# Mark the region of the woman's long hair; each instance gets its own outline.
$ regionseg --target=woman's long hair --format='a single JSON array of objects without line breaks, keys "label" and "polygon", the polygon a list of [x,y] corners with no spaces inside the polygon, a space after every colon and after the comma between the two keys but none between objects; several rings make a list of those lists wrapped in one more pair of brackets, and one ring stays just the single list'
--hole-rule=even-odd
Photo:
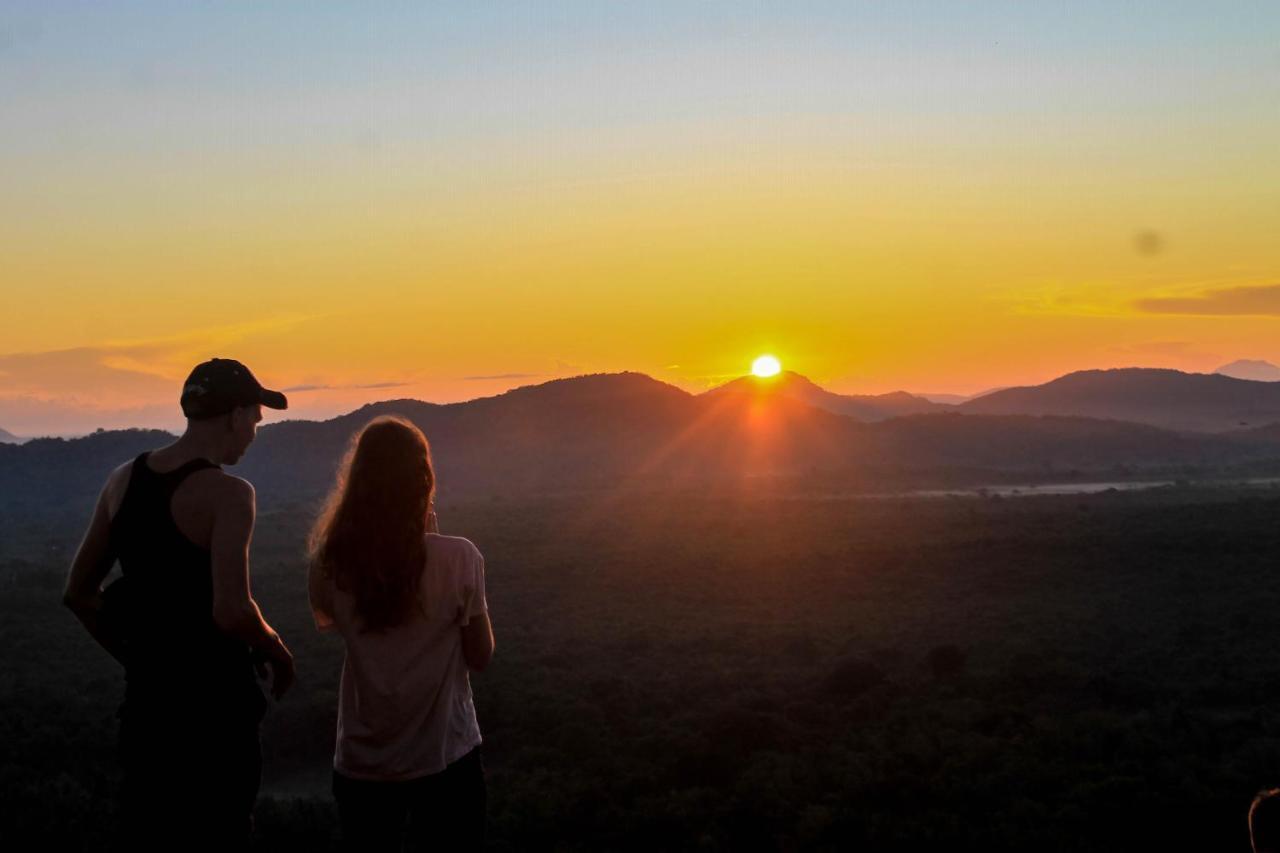
[{"label": "woman's long hair", "polygon": [[416,605],[426,559],[425,535],[435,484],[429,445],[423,433],[412,423],[400,417],[386,416],[374,419],[356,435],[338,471],[337,480],[309,537],[309,556],[318,569],[334,581],[337,588],[352,595],[362,630],[377,631],[402,624]]}]

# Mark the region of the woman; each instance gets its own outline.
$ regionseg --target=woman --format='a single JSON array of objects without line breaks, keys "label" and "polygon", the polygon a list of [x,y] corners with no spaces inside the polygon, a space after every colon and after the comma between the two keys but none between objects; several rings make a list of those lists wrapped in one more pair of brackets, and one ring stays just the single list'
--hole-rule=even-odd
[{"label": "woman", "polygon": [[485,790],[478,729],[467,670],[483,671],[492,656],[494,641],[487,610],[482,556],[470,540],[438,534],[433,507],[435,481],[428,442],[416,425],[398,417],[379,417],[357,434],[310,538],[309,596],[318,629],[336,629],[345,640],[346,654],[341,680],[333,785],[347,848],[363,850],[399,850],[407,837],[411,849],[476,849],[483,843]]}]

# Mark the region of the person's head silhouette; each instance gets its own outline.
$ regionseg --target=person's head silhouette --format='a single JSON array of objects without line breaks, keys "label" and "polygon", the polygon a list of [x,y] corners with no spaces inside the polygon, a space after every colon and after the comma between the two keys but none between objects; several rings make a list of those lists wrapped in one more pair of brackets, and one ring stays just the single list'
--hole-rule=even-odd
[{"label": "person's head silhouette", "polygon": [[323,565],[342,589],[350,591],[363,624],[371,631],[393,628],[413,612],[426,558],[425,536],[434,526],[435,477],[429,443],[417,425],[400,416],[379,416],[354,436],[352,446],[339,468],[337,482],[312,533],[310,543],[313,558]]},{"label": "person's head silhouette", "polygon": [[1254,853],[1280,853],[1280,787],[1260,791],[1252,802],[1248,817],[1251,842]]},{"label": "person's head silhouette", "polygon": [[214,358],[195,366],[184,384],[180,404],[188,422],[188,433],[200,437],[200,443],[218,464],[234,464],[241,458],[256,435],[257,424],[262,420],[261,406],[282,410],[288,408],[284,393],[264,388],[244,364],[232,359]]}]

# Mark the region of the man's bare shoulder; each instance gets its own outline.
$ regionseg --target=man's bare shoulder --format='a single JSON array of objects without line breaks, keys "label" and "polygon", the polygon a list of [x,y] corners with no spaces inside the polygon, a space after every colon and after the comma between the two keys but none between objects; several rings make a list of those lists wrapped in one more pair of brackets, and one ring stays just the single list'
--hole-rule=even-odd
[{"label": "man's bare shoulder", "polygon": [[117,466],[108,476],[105,486],[106,490],[113,490],[127,485],[134,464],[134,460],[129,460]]},{"label": "man's bare shoulder", "polygon": [[195,513],[197,517],[230,519],[240,517],[250,520],[254,517],[256,501],[253,487],[248,481],[215,467],[194,471],[184,479],[174,498],[174,507],[175,518],[191,517],[191,513]]},{"label": "man's bare shoulder", "polygon": [[210,501],[220,508],[251,507],[255,504],[255,491],[251,483],[243,478],[226,472],[218,468],[210,468],[195,472],[190,476],[189,481],[208,497]]},{"label": "man's bare shoulder", "polygon": [[103,487],[103,497],[106,503],[108,517],[113,517],[123,501],[124,496],[127,490],[134,462],[134,460],[129,460],[116,467],[109,475]]}]

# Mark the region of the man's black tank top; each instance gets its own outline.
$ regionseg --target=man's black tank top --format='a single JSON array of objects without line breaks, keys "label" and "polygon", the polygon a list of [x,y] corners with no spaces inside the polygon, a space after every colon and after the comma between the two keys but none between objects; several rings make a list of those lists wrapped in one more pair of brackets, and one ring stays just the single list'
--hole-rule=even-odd
[{"label": "man's black tank top", "polygon": [[171,712],[176,704],[184,707],[184,714],[196,711],[242,718],[261,716],[266,702],[254,676],[251,652],[244,642],[219,630],[214,622],[211,553],[187,539],[173,520],[170,501],[180,484],[195,471],[220,467],[204,459],[193,459],[171,472],[159,473],[147,466],[148,452],[134,459],[127,490],[110,526],[110,543],[121,564],[122,577],[107,590],[107,610],[126,640],[126,710]]}]

